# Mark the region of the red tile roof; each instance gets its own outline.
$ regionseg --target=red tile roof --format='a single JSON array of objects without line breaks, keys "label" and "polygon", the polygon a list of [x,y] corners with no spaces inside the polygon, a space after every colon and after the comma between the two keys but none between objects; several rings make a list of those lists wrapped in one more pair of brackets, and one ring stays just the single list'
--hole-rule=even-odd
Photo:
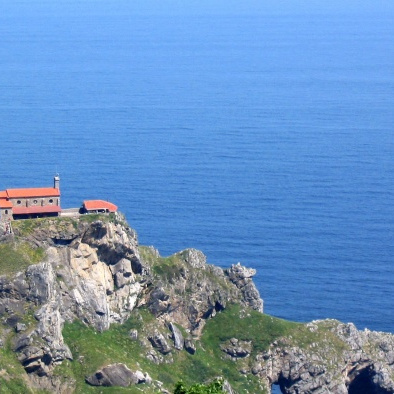
[{"label": "red tile roof", "polygon": [[7,198],[7,192],[5,191],[0,191],[0,199],[5,198]]},{"label": "red tile roof", "polygon": [[86,210],[90,211],[95,210],[107,210],[107,208],[109,212],[116,212],[118,208],[117,206],[109,202],[102,200],[87,200],[83,202],[83,204]]},{"label": "red tile roof", "polygon": [[13,214],[30,214],[49,213],[57,213],[61,212],[61,208],[58,206],[31,206],[29,207],[13,207]]},{"label": "red tile roof", "polygon": [[45,197],[59,197],[60,195],[60,190],[56,188],[52,188],[46,187],[48,188],[34,188],[12,189],[7,189],[6,191],[8,199],[9,198],[22,198]]},{"label": "red tile roof", "polygon": [[9,201],[0,198],[0,208],[13,208],[13,204]]}]

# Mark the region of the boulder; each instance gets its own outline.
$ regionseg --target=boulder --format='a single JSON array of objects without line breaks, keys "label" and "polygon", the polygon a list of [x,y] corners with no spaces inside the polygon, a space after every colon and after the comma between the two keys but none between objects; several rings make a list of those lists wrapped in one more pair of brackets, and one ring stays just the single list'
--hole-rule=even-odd
[{"label": "boulder", "polygon": [[124,258],[114,265],[110,266],[111,271],[114,276],[115,285],[119,288],[123,287],[127,284],[131,283],[135,280],[131,264],[131,261],[125,258]]},{"label": "boulder", "polygon": [[21,332],[26,330],[26,325],[22,323],[17,323],[15,329],[17,333]]},{"label": "boulder", "polygon": [[185,342],[185,349],[188,353],[192,354],[192,355],[196,353],[196,346],[193,340],[189,339],[186,339]]},{"label": "boulder", "polygon": [[132,372],[125,364],[120,363],[116,363],[104,367],[97,371],[92,375],[86,378],[87,383],[93,386],[104,386],[109,387],[114,386],[127,387],[135,384],[148,383],[153,382],[149,375],[139,371]]},{"label": "boulder", "polygon": [[184,347],[184,339],[180,330],[172,322],[171,324],[170,322],[169,327],[172,333],[172,338],[174,342],[174,345],[175,349],[180,350],[182,350]]},{"label": "boulder", "polygon": [[131,329],[129,332],[129,337],[133,340],[137,340],[138,338],[138,330],[134,329]]},{"label": "boulder", "polygon": [[232,265],[229,269],[223,270],[233,284],[241,291],[242,296],[245,303],[249,305],[254,309],[263,312],[263,302],[257,289],[252,279],[252,278],[256,273],[256,269],[247,268],[243,266],[239,263]]},{"label": "boulder", "polygon": [[235,338],[231,338],[231,339],[220,345],[221,350],[229,357],[233,359],[245,358],[249,356],[252,350],[252,343],[249,341],[245,341],[239,340]]},{"label": "boulder", "polygon": [[164,336],[160,332],[156,330],[152,336],[151,334],[148,338],[154,348],[155,348],[161,353],[165,355],[171,352],[171,348],[168,343]]},{"label": "boulder", "polygon": [[194,268],[205,268],[206,264],[206,257],[201,251],[191,248],[182,251],[176,254],[181,256],[183,256],[182,257],[186,263],[190,265]]}]

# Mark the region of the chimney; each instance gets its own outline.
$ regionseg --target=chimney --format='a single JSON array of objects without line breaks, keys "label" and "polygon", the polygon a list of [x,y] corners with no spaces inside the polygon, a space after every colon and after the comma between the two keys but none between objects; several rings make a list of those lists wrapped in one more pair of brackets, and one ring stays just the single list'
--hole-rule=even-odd
[{"label": "chimney", "polygon": [[54,178],[54,188],[61,190],[60,189],[60,179],[59,174],[56,174]]}]

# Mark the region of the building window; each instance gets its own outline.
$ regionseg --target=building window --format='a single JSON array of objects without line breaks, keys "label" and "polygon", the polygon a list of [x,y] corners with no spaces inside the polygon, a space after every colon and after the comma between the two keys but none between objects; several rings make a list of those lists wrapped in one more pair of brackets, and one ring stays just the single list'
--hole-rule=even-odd
[{"label": "building window", "polygon": [[20,205],[21,204],[21,200],[17,200],[17,204]]},{"label": "building window", "polygon": [[37,200],[33,200],[33,204],[35,205],[39,202]]},{"label": "building window", "polygon": [[8,215],[8,210],[5,210],[5,215]]},{"label": "building window", "polygon": [[52,204],[53,204],[53,199],[49,199],[49,203]]}]

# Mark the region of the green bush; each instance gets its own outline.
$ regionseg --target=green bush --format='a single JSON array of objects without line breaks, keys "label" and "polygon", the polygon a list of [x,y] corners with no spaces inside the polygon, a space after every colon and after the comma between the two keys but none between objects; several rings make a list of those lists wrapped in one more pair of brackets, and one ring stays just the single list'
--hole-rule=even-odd
[{"label": "green bush", "polygon": [[218,379],[208,384],[194,384],[188,388],[185,385],[182,381],[178,382],[175,387],[174,394],[210,394],[223,393],[223,379]]}]

